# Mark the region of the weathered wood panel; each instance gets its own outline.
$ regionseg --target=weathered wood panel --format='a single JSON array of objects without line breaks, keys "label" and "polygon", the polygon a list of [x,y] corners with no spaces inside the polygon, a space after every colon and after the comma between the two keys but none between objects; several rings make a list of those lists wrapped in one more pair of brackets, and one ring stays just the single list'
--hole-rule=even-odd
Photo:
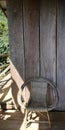
[{"label": "weathered wood panel", "polygon": [[47,1],[49,0],[44,1],[46,0],[41,0],[40,5],[40,59],[41,63],[40,64],[41,72],[41,76],[43,76],[52,80],[52,81],[56,81],[56,0],[51,1],[53,0],[51,0]]},{"label": "weathered wood panel", "polygon": [[35,0],[31,1],[33,0],[24,0],[23,3],[23,7],[24,23],[24,36],[25,52],[25,65],[26,79],[31,78],[29,77],[39,76],[39,1]]},{"label": "weathered wood panel", "polygon": [[[8,10],[9,36],[10,48],[11,68],[11,72],[13,80],[12,89],[14,95],[14,99],[16,99],[16,97],[17,89],[20,88],[21,84],[22,84],[24,79],[26,78],[27,79],[31,77],[40,76],[46,77],[50,79],[55,82],[57,77],[57,84],[59,91],[59,95],[60,99],[58,109],[63,110],[65,110],[65,70],[64,72],[65,64],[65,43],[64,45],[65,39],[65,1],[63,0],[58,0],[58,7],[57,5],[57,1],[55,0],[40,0],[32,0],[10,0],[12,1],[7,0]],[[56,24],[57,22],[57,26]],[[57,33],[57,37],[56,35]]]},{"label": "weathered wood panel", "polygon": [[[22,6],[22,0],[15,0],[11,1],[7,0],[8,14],[9,28],[9,36],[10,50],[10,56],[12,57],[10,57],[12,61],[12,63],[15,67],[18,72],[22,77],[23,79],[24,77],[24,52],[23,37],[23,21],[22,23],[23,19],[22,9],[23,11]],[[13,73],[13,72],[11,69],[12,73]]]},{"label": "weathered wood panel", "polygon": [[57,84],[59,92],[59,109],[61,110],[65,110],[65,0],[58,0],[58,7],[57,11],[58,9],[57,16]]},{"label": "weathered wood panel", "polygon": [[22,11],[23,13],[22,5],[23,7],[22,2],[22,0],[13,0],[11,1],[7,0],[8,14],[9,31],[9,35],[10,51],[10,56],[11,62],[10,60],[11,69],[11,73],[13,81],[12,86],[12,93],[15,106],[16,106],[17,102],[17,96],[18,88],[20,88],[22,84],[25,77],[24,66],[24,52],[23,37],[23,16]]}]

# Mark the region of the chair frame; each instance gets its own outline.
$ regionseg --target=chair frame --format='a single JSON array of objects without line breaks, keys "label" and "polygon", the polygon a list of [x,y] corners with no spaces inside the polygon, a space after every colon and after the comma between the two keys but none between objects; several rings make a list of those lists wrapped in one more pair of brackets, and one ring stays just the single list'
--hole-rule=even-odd
[{"label": "chair frame", "polygon": [[[23,83],[22,87],[21,85],[21,90],[20,92],[19,90],[18,94],[17,98],[18,96],[17,100],[18,98],[18,102],[21,107],[21,109],[24,109],[25,111],[25,123],[27,128],[28,124],[29,123],[33,123],[31,122],[35,123],[33,122],[38,123],[48,123],[49,124],[49,128],[51,128],[51,124],[49,114],[48,112],[54,109],[57,105],[59,101],[59,97],[58,93],[57,88],[54,83],[50,80],[46,78],[40,77],[42,78],[38,77],[34,77],[36,78],[31,78]],[[36,82],[35,81],[41,82],[45,82],[51,86],[54,91],[55,95],[55,102],[51,105],[49,105],[51,106],[47,108],[46,106],[46,108],[42,108],[42,111],[38,110],[33,110],[32,107],[29,111],[29,109],[27,109],[27,107],[22,105],[21,97],[21,91],[22,91],[23,93],[24,88],[26,88],[28,83],[32,82],[30,81],[34,82],[32,81]],[[34,112],[39,112],[40,114],[40,115],[44,116],[44,111],[47,115],[47,117],[45,117],[49,120],[45,121],[35,121],[30,119],[29,121],[28,118],[28,113],[31,111],[32,112],[36,111]],[[43,114],[40,113],[43,112]],[[20,101],[20,102],[19,103],[19,101]],[[22,106],[23,106],[23,107],[22,108]]]}]

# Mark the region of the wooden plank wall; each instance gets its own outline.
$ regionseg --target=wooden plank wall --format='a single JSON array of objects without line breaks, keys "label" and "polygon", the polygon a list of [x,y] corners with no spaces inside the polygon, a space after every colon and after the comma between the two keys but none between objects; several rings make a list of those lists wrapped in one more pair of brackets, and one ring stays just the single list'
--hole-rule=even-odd
[{"label": "wooden plank wall", "polygon": [[47,1],[49,0],[44,1],[46,0],[41,0],[40,5],[40,58],[41,64],[40,62],[41,70],[41,76],[47,77],[48,78],[54,81],[55,83],[56,79],[56,0],[51,1],[53,0]]},{"label": "wooden plank wall", "polygon": [[23,0],[23,8],[24,24],[24,37],[25,53],[25,75],[26,79],[28,79],[35,76],[39,76],[39,1],[37,0],[32,0],[34,1],[30,0]]},{"label": "wooden plank wall", "polygon": [[7,2],[8,15],[9,23],[8,21],[9,29],[9,36],[10,52],[10,56],[11,62],[10,60],[11,69],[11,73],[13,81],[12,86],[12,90],[13,100],[15,104],[16,109],[17,108],[16,103],[17,105],[17,96],[18,88],[20,88],[23,82],[25,76],[25,72],[23,71],[25,71],[24,67],[25,69],[24,60],[24,48],[23,33],[23,10],[22,6],[23,8],[22,4],[23,4],[22,0],[13,0],[9,1],[9,0]]},{"label": "wooden plank wall", "polygon": [[61,110],[65,110],[65,1],[63,0],[58,0],[58,4],[57,11],[58,9],[57,14],[57,83],[59,94],[59,107]]},{"label": "wooden plank wall", "polygon": [[[12,1],[7,0],[9,28],[9,36],[10,46],[11,66],[11,73],[15,84],[11,85],[13,86],[13,89],[12,89],[15,96],[15,91],[17,87],[19,88],[22,84],[24,82],[22,81],[31,77],[40,76],[46,77],[50,79],[56,83],[59,90],[60,97],[59,104],[57,108],[59,110],[64,110],[65,108],[65,93],[65,89],[64,84],[65,86],[65,79],[64,81],[65,75],[65,70],[64,72],[65,65],[64,58],[65,54],[64,45],[65,47],[64,41],[65,43],[65,19],[64,15],[65,15],[64,7],[65,3],[64,0],[40,0],[10,0]],[[16,98],[16,96],[13,97]]]},{"label": "wooden plank wall", "polygon": [[22,77],[23,79],[25,74],[24,73],[24,50],[23,35],[23,21],[22,6],[22,0],[13,0],[9,2],[8,0],[7,4],[8,10],[11,10],[9,11],[8,12],[9,23],[8,21],[9,25],[9,34],[10,38],[9,36],[10,41],[9,39],[10,43],[10,53],[12,61],[12,62]]}]

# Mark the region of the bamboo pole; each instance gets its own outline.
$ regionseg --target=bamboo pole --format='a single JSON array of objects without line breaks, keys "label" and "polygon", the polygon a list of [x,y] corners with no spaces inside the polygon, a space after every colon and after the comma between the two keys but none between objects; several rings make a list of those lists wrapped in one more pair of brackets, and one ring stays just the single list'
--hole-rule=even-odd
[{"label": "bamboo pole", "polygon": [[0,58],[3,57],[8,57],[10,55],[8,54],[0,54]]},{"label": "bamboo pole", "polygon": [[6,76],[6,74],[9,70],[10,72],[10,66],[8,66],[2,73],[1,71],[0,78],[1,78],[5,76]]},{"label": "bamboo pole", "polygon": [[0,69],[2,69],[9,66],[9,64],[5,64],[5,65],[0,66]]}]

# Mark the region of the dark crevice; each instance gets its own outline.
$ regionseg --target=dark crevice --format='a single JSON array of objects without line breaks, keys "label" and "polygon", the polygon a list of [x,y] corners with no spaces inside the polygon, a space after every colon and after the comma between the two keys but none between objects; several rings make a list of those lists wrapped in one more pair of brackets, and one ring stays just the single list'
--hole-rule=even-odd
[{"label": "dark crevice", "polygon": [[22,17],[23,29],[23,47],[24,59],[24,81],[26,78],[25,71],[26,73],[25,68],[26,68],[25,65],[25,48],[24,35],[24,5],[23,0],[22,1]]},{"label": "dark crevice", "polygon": [[57,10],[58,4],[58,0],[56,2],[56,87],[57,85]]},{"label": "dark crevice", "polygon": [[39,77],[41,77],[41,55],[40,42],[40,0],[39,1]]}]

